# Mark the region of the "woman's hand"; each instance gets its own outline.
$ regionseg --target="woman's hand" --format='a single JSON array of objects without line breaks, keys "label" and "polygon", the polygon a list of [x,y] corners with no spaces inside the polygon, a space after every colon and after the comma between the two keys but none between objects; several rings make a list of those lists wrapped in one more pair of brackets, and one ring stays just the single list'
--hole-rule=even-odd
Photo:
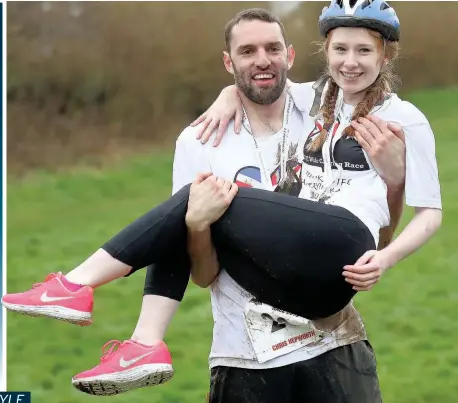
[{"label": "woman's hand", "polygon": [[385,255],[382,251],[370,250],[360,257],[354,265],[348,265],[344,266],[343,277],[344,275],[346,281],[352,285],[354,290],[359,291],[368,291],[377,283],[388,268],[391,267]]},{"label": "woman's hand", "polygon": [[215,147],[219,145],[226,132],[229,122],[234,118],[234,128],[236,133],[240,133],[241,129],[243,113],[242,104],[235,85],[231,85],[223,89],[218,97],[208,110],[193,122],[192,121],[191,126],[195,126],[202,123],[201,127],[198,132],[196,138],[200,140],[202,144],[205,144],[210,138],[213,132],[217,129],[216,136],[213,143]]}]

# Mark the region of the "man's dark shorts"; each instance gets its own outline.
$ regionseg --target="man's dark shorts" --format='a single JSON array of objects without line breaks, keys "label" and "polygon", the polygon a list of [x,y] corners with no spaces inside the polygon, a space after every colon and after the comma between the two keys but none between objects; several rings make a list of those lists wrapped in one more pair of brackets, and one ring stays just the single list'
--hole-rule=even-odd
[{"label": "man's dark shorts", "polygon": [[247,369],[228,367],[216,367],[212,369],[209,403],[382,403],[376,368],[376,361],[374,352],[368,341],[361,341],[353,344],[337,348],[312,359],[273,369]]}]

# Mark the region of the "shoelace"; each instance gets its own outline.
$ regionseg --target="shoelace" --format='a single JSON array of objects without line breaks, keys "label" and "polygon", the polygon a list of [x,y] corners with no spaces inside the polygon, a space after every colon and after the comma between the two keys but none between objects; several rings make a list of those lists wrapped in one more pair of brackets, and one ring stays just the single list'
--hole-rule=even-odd
[{"label": "shoelace", "polygon": [[107,360],[110,357],[114,354],[114,352],[118,350],[124,343],[118,340],[112,340],[105,343],[102,348],[102,352],[101,361]]},{"label": "shoelace", "polygon": [[32,286],[32,289],[39,287],[48,282],[60,274],[61,273],[52,273],[48,274],[43,282],[34,283]]}]

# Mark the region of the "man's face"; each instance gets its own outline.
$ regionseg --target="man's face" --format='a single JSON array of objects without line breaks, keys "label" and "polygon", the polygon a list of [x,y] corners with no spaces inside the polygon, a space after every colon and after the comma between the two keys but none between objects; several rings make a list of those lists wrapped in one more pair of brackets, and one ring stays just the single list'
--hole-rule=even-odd
[{"label": "man's face", "polygon": [[287,49],[279,24],[256,20],[251,21],[242,21],[232,29],[231,49],[230,54],[224,52],[224,61],[226,69],[233,75],[237,86],[250,101],[263,105],[269,105],[275,102],[280,96],[285,88],[288,70],[292,65],[294,58],[294,50],[291,46]]}]

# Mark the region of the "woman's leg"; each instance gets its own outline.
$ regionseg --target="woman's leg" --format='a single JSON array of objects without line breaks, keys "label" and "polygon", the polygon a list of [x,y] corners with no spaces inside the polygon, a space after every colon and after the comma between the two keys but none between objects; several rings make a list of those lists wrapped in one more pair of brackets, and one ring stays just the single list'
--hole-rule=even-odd
[{"label": "woman's leg", "polygon": [[188,284],[190,273],[186,262],[182,262],[178,259],[171,258],[157,264],[148,266],[145,281],[144,292],[141,310],[136,327],[131,339],[147,345],[152,345],[164,339],[169,324],[183,297]]},{"label": "woman's leg", "polygon": [[164,339],[167,329],[180,303],[180,301],[157,295],[145,295],[144,294],[140,314],[135,329],[131,337],[131,340],[145,345],[152,346]]},{"label": "woman's leg", "polygon": [[131,267],[133,271],[143,268],[155,263],[164,262],[171,258],[180,260],[184,265],[190,266],[189,258],[187,252],[187,230],[185,221],[190,185],[187,185],[166,201],[151,210],[130,224],[102,246],[113,258]]},{"label": "woman's leg", "polygon": [[286,195],[259,190],[241,188],[227,212],[212,228],[212,235],[221,265],[235,281],[261,301],[303,317],[314,319],[328,316],[341,310],[351,300],[355,292],[342,275],[344,265],[355,261],[368,250],[375,249],[375,244],[372,236],[366,226],[357,218],[347,210],[340,207],[300,199]]},{"label": "woman's leg", "polygon": [[[72,380],[73,385],[78,389],[89,394],[108,395],[145,386],[152,386],[169,380],[174,374],[171,360],[171,356],[163,340],[169,324],[184,294],[189,278],[189,271],[176,269],[181,267],[186,268],[187,264],[179,259],[180,254],[177,254],[152,266],[148,267],[140,316],[131,339],[119,344],[118,349],[102,360],[100,364],[88,371],[83,372],[75,376]],[[120,368],[119,363],[123,357],[135,357],[144,356],[141,360],[132,364],[129,368]]]},{"label": "woman's leg", "polygon": [[91,256],[78,266],[65,275],[65,278],[72,283],[95,288],[99,287],[121,277],[128,275],[131,271],[132,267],[112,257],[108,252],[103,249],[99,249]]},{"label": "woman's leg", "polygon": [[137,323],[136,327],[132,335],[131,340],[147,345],[153,345],[163,340],[171,320],[179,305],[183,297],[189,281],[190,273],[190,264],[187,253],[178,253],[178,250],[186,251],[186,237],[179,237],[174,246],[176,252],[169,255],[157,263],[148,266],[145,281],[144,292],[140,314]]}]

